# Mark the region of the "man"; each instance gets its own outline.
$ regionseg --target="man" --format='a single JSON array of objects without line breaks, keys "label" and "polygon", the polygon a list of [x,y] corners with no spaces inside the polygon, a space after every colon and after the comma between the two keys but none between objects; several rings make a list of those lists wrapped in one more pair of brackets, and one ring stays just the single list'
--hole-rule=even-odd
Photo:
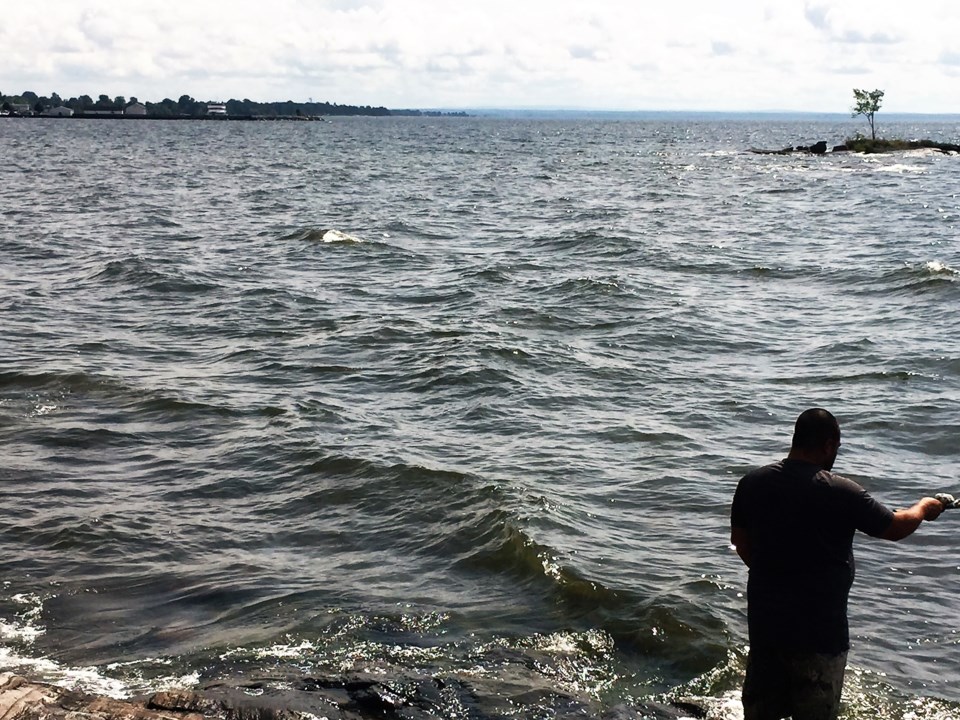
[{"label": "man", "polygon": [[943,510],[941,501],[926,496],[908,510],[889,511],[855,482],[831,473],[840,445],[840,428],[834,416],[825,410],[816,408],[804,411],[797,420],[788,458],[749,473],[739,481],[731,511],[731,541],[748,569],[748,624],[750,648],[743,691],[744,720],[779,720],[791,715],[794,720],[835,720],[838,713],[849,638],[846,610],[848,594],[854,578],[852,542],[856,529],[874,537],[896,541],[913,533],[923,520],[935,520]]}]

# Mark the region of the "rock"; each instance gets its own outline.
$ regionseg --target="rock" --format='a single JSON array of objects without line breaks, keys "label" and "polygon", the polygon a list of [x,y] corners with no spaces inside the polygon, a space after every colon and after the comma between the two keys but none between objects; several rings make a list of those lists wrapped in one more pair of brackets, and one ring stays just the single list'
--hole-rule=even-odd
[{"label": "rock", "polygon": [[[0,676],[0,720],[310,720],[322,717],[331,720],[446,720],[452,716],[483,720],[542,717],[571,720],[592,716],[606,720],[677,720],[709,716],[704,705],[686,698],[671,705],[644,701],[604,709],[588,697],[579,697],[550,686],[533,687],[474,677],[404,675],[389,677],[362,674],[285,679],[278,688],[270,681],[239,684],[213,683],[198,691],[179,690],[156,693],[146,698],[122,700],[79,693],[3,672]],[[263,692],[255,698],[244,692],[247,688]]]},{"label": "rock", "polygon": [[11,673],[1,673],[0,678],[0,718],[7,720],[75,720],[80,717],[86,720],[203,720],[203,716],[195,712],[182,712],[148,708],[144,702],[125,701],[89,695],[41,683],[32,682]]},{"label": "rock", "polygon": [[[780,150],[767,150],[754,148],[750,148],[750,152],[756,154],[781,155],[786,155],[796,153],[802,153],[823,154],[827,153],[828,149],[826,141],[819,141],[811,146],[789,146]],[[846,146],[837,146],[834,150],[845,147]]]},{"label": "rock", "polygon": [[147,709],[164,710],[186,713],[215,714],[220,708],[219,703],[208,699],[189,691],[158,692],[147,700],[146,705]]},{"label": "rock", "polygon": [[786,155],[795,152],[794,147],[787,147],[780,150],[767,150],[755,148],[750,148],[750,152],[755,154],[774,155]]},{"label": "rock", "polygon": [[83,693],[29,680],[10,673],[1,673],[0,678],[0,718],[7,720],[207,720],[213,718],[220,720],[293,720],[301,718],[300,714],[258,705],[253,698],[245,697],[233,700],[219,699],[188,691],[161,692],[144,699],[121,700]]}]

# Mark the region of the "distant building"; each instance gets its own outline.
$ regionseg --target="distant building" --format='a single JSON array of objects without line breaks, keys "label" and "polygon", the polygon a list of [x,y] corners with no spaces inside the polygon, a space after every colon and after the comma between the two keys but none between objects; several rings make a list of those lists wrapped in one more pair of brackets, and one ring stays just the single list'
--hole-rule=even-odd
[{"label": "distant building", "polygon": [[227,112],[226,105],[221,103],[208,103],[206,107],[207,107],[207,115],[226,116]]},{"label": "distant building", "polygon": [[51,117],[69,117],[73,116],[74,112],[71,108],[63,106],[57,106],[59,107],[47,108],[41,114],[42,116]]},{"label": "distant building", "polygon": [[139,116],[145,116],[147,113],[147,108],[143,103],[135,102],[126,106],[124,110],[124,115]]},{"label": "distant building", "polygon": [[123,115],[123,111],[119,110],[90,109],[85,109],[82,115],[89,116],[114,116]]},{"label": "distant building", "polygon": [[23,115],[27,115],[31,114],[31,109],[29,103],[11,103],[11,112],[15,114]]}]

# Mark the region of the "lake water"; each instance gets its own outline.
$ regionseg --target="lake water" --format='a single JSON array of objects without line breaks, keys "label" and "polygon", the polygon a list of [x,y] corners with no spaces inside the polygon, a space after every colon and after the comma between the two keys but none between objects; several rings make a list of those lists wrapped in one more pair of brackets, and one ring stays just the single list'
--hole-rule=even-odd
[{"label": "lake water", "polygon": [[[734,718],[746,651],[745,570],[729,547],[729,501],[742,473],[786,454],[794,417],[807,406],[827,406],[841,419],[845,441],[836,468],[896,508],[938,491],[960,494],[960,158],[927,151],[891,155],[759,156],[747,148],[838,142],[864,128],[854,122],[656,119],[648,121],[346,118],[320,123],[1,120],[0,134],[0,669],[116,695],[221,682],[295,694],[298,678],[366,672],[400,684],[414,678],[453,678],[490,697],[507,698],[513,717],[564,717],[573,700],[597,712],[623,712],[651,699],[695,698],[716,716]],[[845,718],[960,717],[960,511],[895,544],[858,538]],[[886,135],[957,141],[958,123],[880,125]],[[475,717],[454,697],[439,701],[440,717]]]}]

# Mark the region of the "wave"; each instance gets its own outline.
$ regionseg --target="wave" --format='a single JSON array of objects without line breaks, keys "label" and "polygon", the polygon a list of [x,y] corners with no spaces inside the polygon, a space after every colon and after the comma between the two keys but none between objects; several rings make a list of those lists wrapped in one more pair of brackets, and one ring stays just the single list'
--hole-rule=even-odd
[{"label": "wave", "polygon": [[775,187],[773,188],[766,188],[759,190],[759,194],[774,195],[801,195],[810,193],[810,189],[806,187]]},{"label": "wave", "polygon": [[861,295],[918,294],[933,294],[960,288],[960,272],[940,261],[931,261],[923,263],[909,264],[890,270],[875,271],[856,265],[838,267],[775,265],[756,264],[751,266],[736,265],[730,262],[714,262],[675,264],[659,264],[660,269],[669,273],[680,273],[688,275],[728,277],[744,275],[766,280],[818,280],[841,283],[850,292]]},{"label": "wave", "polygon": [[924,264],[923,269],[927,272],[936,276],[955,277],[960,276],[960,270],[957,270],[939,261],[931,261]]},{"label": "wave", "polygon": [[0,388],[29,389],[33,390],[42,389],[51,389],[63,392],[82,392],[90,390],[117,388],[123,387],[120,383],[102,376],[80,372],[67,372],[61,373],[51,372],[35,373],[12,371],[0,372]]},{"label": "wave", "polygon": [[894,370],[874,370],[870,371],[843,374],[831,373],[823,373],[812,371],[802,374],[798,374],[788,377],[773,378],[769,381],[778,385],[807,385],[811,383],[839,384],[878,383],[903,383],[922,376],[918,373],[910,371]]},{"label": "wave", "polygon": [[[27,392],[36,401],[45,402],[45,397],[59,407],[67,397],[80,397],[108,401],[114,409],[123,409],[138,421],[153,422],[168,420],[194,420],[266,415],[276,415],[278,408],[271,406],[248,406],[241,409],[179,397],[166,388],[145,388],[127,382],[120,378],[90,372],[45,372],[37,373],[14,371],[0,372],[0,389],[13,397],[25,397]],[[83,431],[102,434],[87,437],[90,442],[109,442],[110,438],[123,434],[101,429]],[[85,436],[81,433],[74,438],[82,444]]]},{"label": "wave", "polygon": [[221,284],[208,280],[190,276],[185,273],[161,270],[156,262],[140,257],[132,256],[122,259],[109,261],[97,271],[89,276],[89,280],[113,284],[124,285],[164,294],[201,294],[220,289]]},{"label": "wave", "polygon": [[851,291],[857,294],[910,295],[928,295],[960,290],[960,272],[939,261],[929,261],[922,263],[906,264],[898,268],[881,273],[872,277],[861,273],[856,273],[853,278],[853,282],[849,284]]},{"label": "wave", "polygon": [[[548,249],[552,252],[562,252],[574,256],[586,255],[592,260],[599,257],[613,258],[623,262],[629,262],[634,258],[640,259],[639,254],[643,248],[634,235],[603,229],[574,229],[563,235],[552,234],[541,236],[533,236],[531,240],[537,248]],[[588,212],[570,220],[588,226],[593,226],[610,220],[603,213]]]},{"label": "wave", "polygon": [[30,441],[42,447],[79,450],[113,449],[139,445],[143,441],[143,437],[135,434],[119,432],[103,428],[90,429],[78,427],[70,428],[52,428],[34,432],[30,434]]},{"label": "wave", "polygon": [[284,236],[280,239],[287,241],[293,240],[296,241],[317,242],[331,244],[342,244],[347,245],[360,244],[366,241],[358,237],[336,229],[327,229],[305,228]]},{"label": "wave", "polygon": [[[906,174],[928,174],[930,171],[929,167],[917,165],[911,165],[904,163],[894,163],[889,165],[878,164],[873,170],[879,173]],[[914,157],[929,156],[939,152],[932,150],[928,152],[921,151],[919,154],[913,154]]]},{"label": "wave", "polygon": [[626,287],[622,278],[615,276],[607,277],[581,277],[565,280],[547,289],[548,294],[555,293],[566,298],[574,298],[591,299],[624,296],[634,296],[636,293]]},{"label": "wave", "polygon": [[633,590],[611,588],[582,574],[575,568],[560,561],[555,550],[537,542],[508,515],[492,513],[482,518],[485,527],[472,538],[476,547],[458,559],[455,566],[462,571],[482,571],[513,578],[510,584],[527,594],[539,595],[542,601],[560,611],[563,622],[582,627],[599,629],[613,637],[620,651],[645,657],[664,656],[662,661],[674,665],[678,674],[687,671],[680,668],[702,668],[711,664],[725,651],[719,639],[725,635],[725,626],[719,617],[679,595],[664,594],[645,596]]},{"label": "wave", "polygon": [[472,367],[468,368],[452,367],[428,368],[405,377],[404,382],[422,391],[439,392],[454,390],[460,398],[485,397],[503,397],[508,395],[521,385],[521,381],[508,370],[491,367]]}]

